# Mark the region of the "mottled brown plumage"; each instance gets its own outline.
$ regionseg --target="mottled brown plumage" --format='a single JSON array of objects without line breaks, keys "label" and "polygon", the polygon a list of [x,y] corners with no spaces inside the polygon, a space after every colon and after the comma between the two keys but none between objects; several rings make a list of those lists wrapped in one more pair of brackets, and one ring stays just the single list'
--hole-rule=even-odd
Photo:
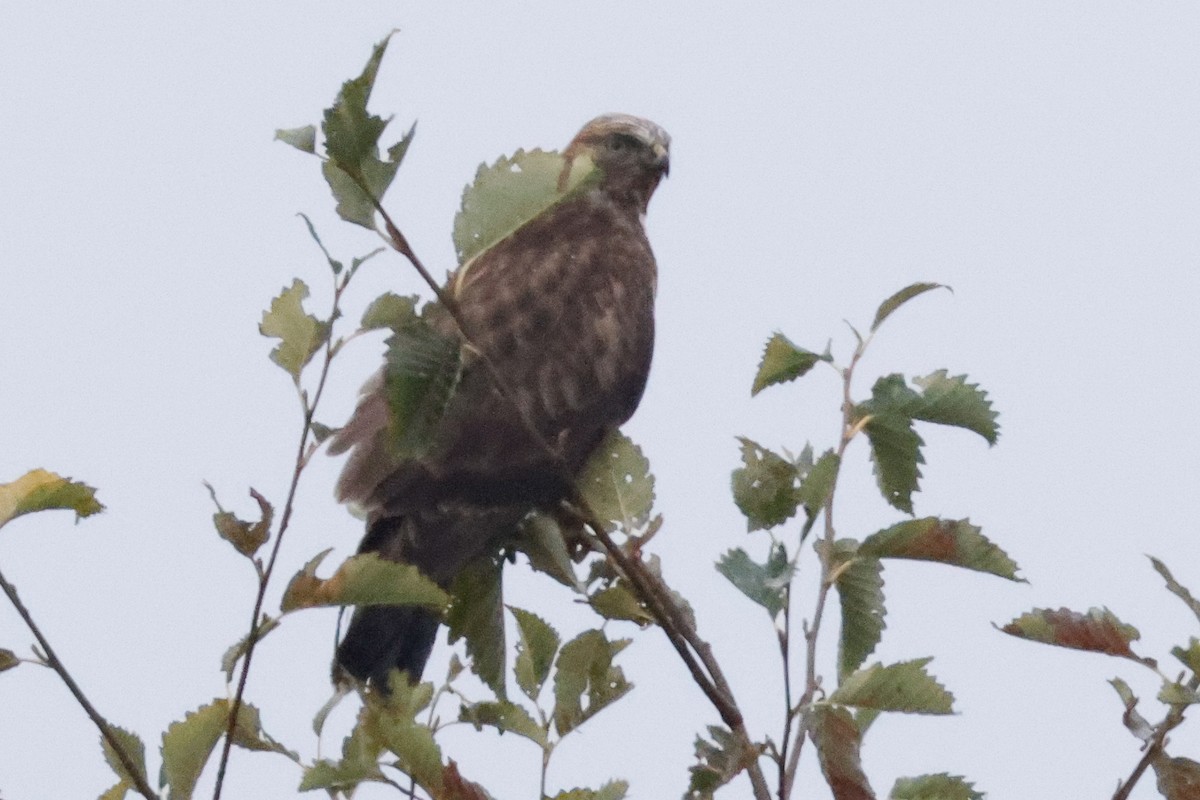
[{"label": "mottled brown plumage", "polygon": [[[586,124],[564,152],[568,165],[585,155],[599,168],[599,181],[570,195],[472,260],[448,285],[464,321],[466,335],[502,377],[512,397],[503,397],[477,355],[468,352],[463,378],[435,432],[429,452],[418,460],[398,460],[388,451],[388,413],[379,375],[364,388],[357,410],[332,443],[331,453],[353,450],[337,486],[338,499],[360,506],[367,514],[367,533],[358,549],[414,565],[445,587],[468,562],[491,551],[532,509],[557,502],[598,444],[633,414],[643,391],[652,358],[656,265],[642,224],[649,200],[668,167],[669,136],[652,122],[625,115],[605,115]],[[337,664],[354,677],[384,685],[390,669],[407,670],[412,681],[418,679],[436,636],[438,619],[428,611],[409,607],[358,608],[337,654]],[[445,313],[434,320],[445,333],[457,335],[453,321]],[[529,434],[530,422],[541,441]]]}]

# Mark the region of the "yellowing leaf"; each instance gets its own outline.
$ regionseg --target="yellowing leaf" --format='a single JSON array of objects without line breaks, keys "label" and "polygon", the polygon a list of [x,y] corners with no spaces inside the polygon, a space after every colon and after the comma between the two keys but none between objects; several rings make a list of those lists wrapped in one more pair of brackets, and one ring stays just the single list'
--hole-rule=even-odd
[{"label": "yellowing leaf", "polygon": [[326,550],[315,557],[290,580],[281,603],[283,612],[312,607],[348,605],[422,605],[442,610],[449,604],[449,596],[431,580],[422,575],[415,566],[385,560],[375,553],[365,553],[348,558],[329,579],[322,580],[316,576],[316,569],[331,550]]},{"label": "yellowing leaf", "polygon": [[1000,629],[1004,632],[1017,637],[1068,648],[1091,651],[1126,658],[1149,665],[1154,665],[1154,660],[1137,656],[1130,648],[1130,643],[1140,638],[1140,634],[1133,626],[1125,624],[1107,609],[1091,609],[1085,614],[1062,608],[1057,610],[1045,609],[1036,609],[1023,615]]},{"label": "yellowing leaf", "polygon": [[119,785],[134,786],[139,778],[142,784],[148,784],[145,762],[145,746],[141,739],[135,734],[125,729],[109,724],[107,728],[119,745],[121,750],[132,762],[137,774],[136,779],[129,772],[106,737],[100,736],[105,759],[109,766],[120,779]]},{"label": "yellowing leaf", "polygon": [[34,469],[12,483],[0,484],[0,527],[17,517],[29,513],[50,510],[74,510],[77,520],[104,510],[104,506],[95,499],[95,489],[84,484],[42,469]]},{"label": "yellowing leaf", "polygon": [[272,360],[291,375],[294,381],[298,383],[301,371],[321,346],[328,340],[329,326],[304,311],[302,303],[309,295],[309,289],[303,281],[296,279],[290,287],[286,288],[272,302],[269,310],[265,312],[259,327],[260,333],[264,336],[282,340],[269,354]]},{"label": "yellowing leaf", "polygon": [[934,517],[927,517],[903,522],[872,534],[859,547],[859,555],[881,558],[897,558],[933,561],[985,572],[1013,580],[1021,580],[1016,576],[1017,566],[1002,549],[983,536],[979,527],[970,524],[969,520],[945,520]]},{"label": "yellowing leaf", "polygon": [[885,666],[878,664],[857,671],[843,678],[838,688],[829,698],[829,702],[882,711],[933,714],[952,714],[953,695],[925,671],[925,667],[932,659],[924,658]]},{"label": "yellowing leaf", "polygon": [[844,709],[836,706],[820,705],[813,708],[808,717],[808,731],[817,748],[818,759],[822,772],[835,800],[875,800],[875,796],[862,769],[860,753],[861,740],[859,730],[852,716]]}]

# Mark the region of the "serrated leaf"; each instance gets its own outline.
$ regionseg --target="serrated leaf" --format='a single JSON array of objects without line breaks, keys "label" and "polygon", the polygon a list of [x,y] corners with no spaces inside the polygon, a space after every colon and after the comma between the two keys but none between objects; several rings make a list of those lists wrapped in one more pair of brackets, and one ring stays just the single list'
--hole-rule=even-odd
[{"label": "serrated leaf", "polygon": [[260,711],[254,705],[242,702],[239,711],[238,720],[233,732],[232,740],[234,744],[246,750],[266,752],[274,752],[285,756],[298,763],[300,759],[298,754],[288,749],[268,735],[263,729]]},{"label": "serrated leaf", "polygon": [[469,261],[512,234],[523,225],[544,213],[580,186],[593,173],[593,165],[588,157],[577,158],[572,165],[566,185],[560,190],[559,182],[565,166],[564,157],[559,153],[536,149],[531,151],[519,150],[510,157],[502,157],[491,165],[481,164],[471,185],[464,189],[461,207],[454,221],[453,238],[459,264],[464,266],[457,275],[455,285],[461,285],[469,271]]},{"label": "serrated leaf", "polygon": [[459,720],[470,723],[478,730],[485,726],[493,727],[502,733],[510,732],[534,742],[540,746],[545,747],[547,743],[547,731],[537,724],[524,708],[507,701],[491,702],[489,701],[460,706]]},{"label": "serrated leaf", "polygon": [[858,542],[850,539],[836,540],[832,549],[824,555],[829,559],[830,569],[836,576],[835,586],[839,594],[842,621],[838,660],[840,677],[847,675],[858,669],[879,643],[886,625],[881,562],[877,559],[857,555]]},{"label": "serrated leaf", "polygon": [[125,800],[132,787],[124,781],[121,781],[116,784],[104,792],[99,796],[98,800]]},{"label": "serrated leaf", "polygon": [[1156,558],[1150,557],[1153,567],[1165,580],[1168,590],[1183,601],[1198,619],[1200,619],[1200,602],[1193,596],[1189,590],[1178,582],[1163,562]]},{"label": "serrated leaf", "polygon": [[950,288],[936,283],[914,283],[900,290],[885,300],[878,309],[871,327],[871,332],[875,332],[886,318],[908,301],[926,292],[939,288]]},{"label": "serrated leaf", "polygon": [[824,507],[833,491],[840,465],[840,457],[831,449],[823,453],[819,460],[806,469],[800,469],[800,481],[796,493],[797,503],[804,508],[807,520],[801,534],[802,541],[810,531],[819,513]]},{"label": "serrated leaf", "polygon": [[307,125],[298,128],[288,129],[276,129],[274,138],[300,150],[311,154],[315,153],[315,126]]},{"label": "serrated leaf", "polygon": [[333,105],[325,110],[322,125],[328,159],[322,166],[325,177],[338,203],[337,212],[343,219],[374,230],[374,201],[381,201],[391,183],[415,133],[415,126],[397,143],[388,148],[386,160],[379,157],[379,140],[389,121],[369,113],[367,106],[378,70],[390,36],[376,45],[364,70],[358,77],[344,83]]},{"label": "serrated leaf", "polygon": [[298,384],[301,371],[328,338],[330,330],[328,325],[304,311],[302,303],[309,295],[309,289],[301,279],[295,279],[290,287],[284,289],[271,303],[269,310],[264,313],[259,328],[261,335],[282,340],[270,353],[270,358],[293,377]]},{"label": "serrated leaf", "polygon": [[148,781],[145,762],[145,745],[135,733],[111,724],[105,724],[108,730],[125,754],[131,761],[138,774],[136,778],[128,772],[106,737],[102,736],[100,738],[105,760],[120,780],[118,786],[133,786],[139,781],[144,785],[148,785]]},{"label": "serrated leaf", "polygon": [[[244,656],[249,646],[252,635],[248,634],[226,650],[221,660],[221,669],[225,674],[227,682],[232,682],[234,669],[238,660]],[[268,634],[279,626],[279,620],[264,614],[262,619],[256,629],[254,635],[255,641],[260,641]]]},{"label": "serrated leaf", "polygon": [[784,609],[793,571],[785,546],[777,541],[772,546],[766,564],[757,564],[742,548],[734,548],[723,555],[716,565],[717,570],[750,599],[766,609],[772,620]]},{"label": "serrated leaf", "polygon": [[316,576],[316,569],[331,550],[326,550],[314,557],[290,581],[281,602],[281,608],[284,613],[302,608],[353,605],[424,605],[436,610],[445,609],[449,603],[449,595],[412,565],[389,561],[374,553],[359,554],[346,560],[329,579],[322,580]]},{"label": "serrated leaf", "polygon": [[983,800],[984,794],[974,790],[974,783],[967,781],[962,777],[943,773],[928,774],[910,778],[901,778],[896,781],[889,796],[889,800]]},{"label": "serrated leaf", "polygon": [[588,599],[589,605],[599,614],[606,619],[628,621],[634,622],[644,627],[657,621],[645,606],[623,581],[619,581],[590,595]]},{"label": "serrated leaf", "polygon": [[184,800],[191,797],[197,781],[215,746],[226,731],[229,717],[229,701],[222,697],[187,714],[184,719],[171,724],[163,734],[161,747],[162,761],[160,784],[168,786],[170,798]]},{"label": "serrated leaf", "polygon": [[619,431],[613,431],[591,456],[577,480],[579,491],[590,509],[603,522],[613,524],[628,535],[634,533],[648,524],[654,501],[654,478],[650,471],[650,466],[640,447]]},{"label": "serrated leaf", "polygon": [[878,485],[885,500],[894,507],[909,514],[913,513],[912,494],[919,489],[920,470],[918,465],[925,462],[920,450],[924,442],[914,429],[912,419],[897,413],[878,412],[872,413],[864,428],[871,446],[871,456]]},{"label": "serrated leaf", "polygon": [[797,494],[798,470],[792,462],[747,438],[739,437],[742,448],[742,466],[732,472],[731,484],[735,503],[747,519],[748,531],[771,528],[783,523],[795,515],[800,500]]},{"label": "serrated leaf", "polygon": [[13,651],[8,649],[0,648],[0,673],[17,667],[22,662]]},{"label": "serrated leaf", "polygon": [[1157,780],[1157,788],[1166,800],[1195,800],[1200,797],[1200,762],[1182,757],[1171,758],[1164,755],[1152,761]]},{"label": "serrated leaf", "polygon": [[688,789],[684,796],[684,800],[712,800],[715,791],[732,780],[747,766],[746,754],[732,733],[726,728],[719,726],[709,726],[708,731],[711,742],[698,735],[695,741],[695,753],[698,763],[689,768],[690,779]]},{"label": "serrated leaf", "polygon": [[582,788],[577,788],[561,791],[553,796],[550,800],[622,800],[626,797],[628,790],[628,785],[626,781],[617,780],[606,783],[598,790]]},{"label": "serrated leaf", "polygon": [[835,800],[875,800],[875,796],[861,767],[860,748],[860,734],[852,716],[843,708],[819,704],[810,711],[807,723],[808,731],[817,749],[818,758],[822,772]]},{"label": "serrated leaf", "polygon": [[458,771],[456,762],[452,759],[443,767],[443,788],[436,800],[494,800],[480,784],[464,779]]},{"label": "serrated leaf", "polygon": [[1154,727],[1135,709],[1139,701],[1126,682],[1119,678],[1115,678],[1109,681],[1118,694],[1124,706],[1124,712],[1122,716],[1122,722],[1133,735],[1145,743],[1149,743],[1155,735]]},{"label": "serrated leaf", "polygon": [[418,319],[416,309],[419,299],[418,295],[400,296],[389,291],[378,297],[368,306],[362,318],[361,325],[362,330],[372,330],[386,328],[400,330],[417,323]]},{"label": "serrated leaf", "polygon": [[548,575],[560,583],[581,594],[585,593],[586,588],[578,578],[559,523],[556,519],[544,513],[535,512],[527,517],[521,522],[516,547],[521,552],[525,553],[532,568]]},{"label": "serrated leaf", "polygon": [[389,411],[389,442],[397,456],[412,457],[425,453],[461,378],[463,366],[460,342],[455,338],[440,333],[424,321],[417,321],[394,332],[387,342],[384,373],[384,389]]},{"label": "serrated leaf", "polygon": [[1063,608],[1057,610],[1045,609],[1036,609],[1021,616],[1004,626],[1001,630],[1016,637],[1058,646],[1106,654],[1125,658],[1151,665],[1153,660],[1140,658],[1130,648],[1130,643],[1140,638],[1138,630],[1120,620],[1106,608],[1092,608],[1085,614]]},{"label": "serrated leaf", "polygon": [[223,509],[218,500],[214,489],[210,484],[204,483],[219,511],[213,515],[214,525],[219,535],[231,544],[239,553],[251,559],[260,547],[268,541],[273,515],[273,507],[264,497],[252,488],[249,493],[259,506],[260,516],[258,521],[252,522],[241,520],[234,514]]},{"label": "serrated leaf", "polygon": [[969,384],[965,375],[950,377],[944,368],[924,377],[913,378],[913,382],[922,390],[919,402],[912,415],[916,419],[933,423],[963,428],[977,433],[993,446],[997,441],[999,429],[997,422],[998,414],[994,410],[986,392],[980,389],[978,384]]},{"label": "serrated leaf", "polygon": [[626,681],[622,669],[612,665],[612,658],[628,644],[628,640],[609,641],[601,630],[588,630],[562,646],[556,661],[556,672],[554,681],[555,705],[553,716],[556,730],[561,738],[591,717],[626,694],[633,686]]},{"label": "serrated leaf", "polygon": [[471,562],[456,577],[451,589],[452,601],[447,617],[450,643],[465,637],[467,650],[471,658],[471,670],[503,700],[506,696],[504,672],[506,652],[501,575],[501,565],[488,556]]},{"label": "serrated leaf", "polygon": [[1022,580],[1016,574],[1018,567],[1003,550],[982,535],[980,528],[970,524],[969,520],[946,520],[934,517],[927,517],[903,522],[869,535],[859,547],[859,555],[881,558],[897,558],[933,561],[988,573],[1016,581]]},{"label": "serrated leaf", "polygon": [[42,469],[35,469],[28,472],[14,482],[0,485],[0,528],[20,515],[49,510],[71,510],[75,512],[76,521],[104,510],[104,506],[96,500],[94,488]]},{"label": "serrated leaf", "polygon": [[533,613],[510,606],[509,609],[516,621],[519,635],[515,668],[515,675],[518,685],[526,696],[536,703],[541,690],[548,677],[560,644],[560,637],[554,628]]},{"label": "serrated leaf", "polygon": [[298,791],[306,791],[324,789],[344,793],[350,792],[362,782],[373,781],[382,781],[386,778],[375,762],[349,761],[334,761],[327,759],[319,759],[311,766],[304,769]]},{"label": "serrated leaf", "polygon": [[443,763],[440,749],[428,727],[416,721],[415,715],[427,707],[432,699],[432,684],[426,683],[410,686],[405,679],[394,679],[390,685],[390,693],[385,697],[375,694],[369,696],[360,725],[367,726],[368,742],[376,742],[397,756],[399,767],[436,798],[443,787]]},{"label": "serrated leaf", "polygon": [[839,687],[829,698],[830,702],[856,707],[895,712],[933,714],[952,714],[953,695],[925,671],[925,666],[933,659],[923,658],[886,666],[876,664],[842,678]]},{"label": "serrated leaf", "polygon": [[770,386],[794,380],[806,374],[820,361],[831,361],[832,357],[829,353],[820,354],[798,347],[781,333],[776,333],[767,341],[752,387],[752,397]]}]

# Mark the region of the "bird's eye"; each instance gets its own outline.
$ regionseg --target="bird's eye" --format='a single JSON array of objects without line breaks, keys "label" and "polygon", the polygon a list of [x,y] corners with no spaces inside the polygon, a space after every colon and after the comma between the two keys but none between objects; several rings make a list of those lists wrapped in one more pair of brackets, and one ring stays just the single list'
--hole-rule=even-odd
[{"label": "bird's eye", "polygon": [[608,142],[608,147],[611,151],[618,152],[623,151],[626,147],[628,143],[624,137],[618,135],[610,138]]}]

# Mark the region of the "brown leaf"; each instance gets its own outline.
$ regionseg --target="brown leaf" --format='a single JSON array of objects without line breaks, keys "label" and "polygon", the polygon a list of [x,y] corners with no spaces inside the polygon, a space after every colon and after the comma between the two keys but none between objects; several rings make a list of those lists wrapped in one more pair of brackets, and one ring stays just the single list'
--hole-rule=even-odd
[{"label": "brown leaf", "polygon": [[861,767],[860,749],[861,739],[859,729],[850,713],[843,708],[832,706],[816,706],[812,711],[808,721],[809,733],[817,749],[822,772],[835,800],[877,800]]},{"label": "brown leaf", "polygon": [[491,800],[490,796],[481,785],[463,778],[458,771],[456,762],[451,759],[443,770],[443,790],[436,796],[435,800]]},{"label": "brown leaf", "polygon": [[1003,627],[1002,631],[1014,636],[1053,645],[1123,657],[1151,666],[1155,665],[1153,659],[1140,657],[1130,649],[1129,643],[1141,637],[1136,628],[1124,623],[1108,610],[1093,608],[1085,614],[1062,608],[1057,610],[1045,609],[1036,609],[1019,617]]},{"label": "brown leaf", "polygon": [[1156,773],[1159,792],[1168,800],[1200,800],[1200,763],[1193,760],[1181,757],[1171,758],[1164,755],[1155,761],[1153,765]]}]

